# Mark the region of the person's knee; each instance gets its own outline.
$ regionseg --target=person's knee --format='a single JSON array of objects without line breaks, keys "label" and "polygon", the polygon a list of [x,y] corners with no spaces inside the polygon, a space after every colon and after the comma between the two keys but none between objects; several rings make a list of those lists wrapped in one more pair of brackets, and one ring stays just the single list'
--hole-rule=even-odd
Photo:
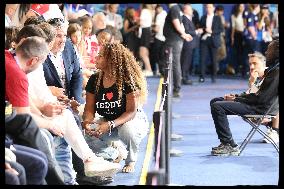
[{"label": "person's knee", "polygon": [[212,104],[210,104],[212,112],[213,111],[220,111],[221,110],[221,106],[219,101],[214,101],[216,102],[212,102]]},{"label": "person's knee", "polygon": [[210,103],[210,107],[212,108],[218,106],[218,102],[217,104],[218,100],[215,98],[211,100]]},{"label": "person's knee", "polygon": [[210,100],[210,107],[212,108],[213,103],[217,102],[216,101],[216,98],[214,98]]},{"label": "person's knee", "polygon": [[34,161],[32,169],[29,169],[30,173],[31,172],[37,173],[34,175],[33,173],[33,175],[38,177],[38,178],[40,177],[41,179],[45,178],[46,174],[47,174],[48,166],[48,162],[44,159],[40,157],[35,157],[37,158],[32,158],[33,163]]},{"label": "person's knee", "polygon": [[134,137],[134,133],[132,128],[128,125],[124,124],[126,125],[121,126],[118,130],[118,136],[119,134],[120,138],[127,139],[128,139],[128,140],[133,138]]}]

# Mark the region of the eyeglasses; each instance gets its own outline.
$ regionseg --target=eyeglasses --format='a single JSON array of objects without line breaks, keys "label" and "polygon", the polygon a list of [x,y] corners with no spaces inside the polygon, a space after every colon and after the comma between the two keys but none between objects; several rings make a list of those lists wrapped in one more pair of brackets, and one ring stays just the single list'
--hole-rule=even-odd
[{"label": "eyeglasses", "polygon": [[52,25],[63,25],[65,22],[65,20],[61,18],[51,18],[53,19],[49,19],[47,22]]}]

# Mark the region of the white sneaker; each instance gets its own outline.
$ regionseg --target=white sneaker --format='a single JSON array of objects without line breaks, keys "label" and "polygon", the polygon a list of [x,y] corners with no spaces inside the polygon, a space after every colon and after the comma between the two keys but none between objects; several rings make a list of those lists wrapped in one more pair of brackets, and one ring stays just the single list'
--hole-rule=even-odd
[{"label": "white sneaker", "polygon": [[153,76],[153,72],[148,70],[144,70],[143,72],[145,77],[148,77]]},{"label": "white sneaker", "polygon": [[119,140],[120,141],[112,141],[111,146],[118,150],[119,154],[118,155],[117,162],[121,162],[119,161],[124,160],[127,158],[128,152],[124,144]]},{"label": "white sneaker", "polygon": [[85,175],[89,177],[98,176],[112,177],[115,173],[116,174],[121,167],[120,164],[116,163],[113,163],[105,160],[101,157],[94,156],[94,157],[89,158],[88,161],[84,162],[85,174]]},{"label": "white sneaker", "polygon": [[[270,129],[267,131],[267,135],[276,143],[280,142],[279,141],[279,134],[277,133],[278,132],[272,129]],[[268,139],[264,138],[263,141],[263,142],[267,143],[271,143]]]}]

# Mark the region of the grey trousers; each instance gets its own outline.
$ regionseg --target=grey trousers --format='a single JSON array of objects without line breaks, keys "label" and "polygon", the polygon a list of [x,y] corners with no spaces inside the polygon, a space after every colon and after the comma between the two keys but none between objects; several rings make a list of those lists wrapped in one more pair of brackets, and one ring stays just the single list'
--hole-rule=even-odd
[{"label": "grey trousers", "polygon": [[176,40],[174,41],[166,39],[165,44],[165,48],[172,47],[172,64],[173,82],[173,91],[179,92],[181,88],[182,73],[181,68],[181,63],[180,61],[183,44],[183,40],[176,41]]}]

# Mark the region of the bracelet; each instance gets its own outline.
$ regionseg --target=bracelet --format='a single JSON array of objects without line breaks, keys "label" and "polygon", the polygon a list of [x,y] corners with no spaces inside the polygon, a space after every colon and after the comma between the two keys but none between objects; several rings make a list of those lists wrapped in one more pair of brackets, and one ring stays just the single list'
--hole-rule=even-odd
[{"label": "bracelet", "polygon": [[108,121],[109,129],[109,137],[111,134],[112,130],[115,126],[115,122],[113,121]]}]

